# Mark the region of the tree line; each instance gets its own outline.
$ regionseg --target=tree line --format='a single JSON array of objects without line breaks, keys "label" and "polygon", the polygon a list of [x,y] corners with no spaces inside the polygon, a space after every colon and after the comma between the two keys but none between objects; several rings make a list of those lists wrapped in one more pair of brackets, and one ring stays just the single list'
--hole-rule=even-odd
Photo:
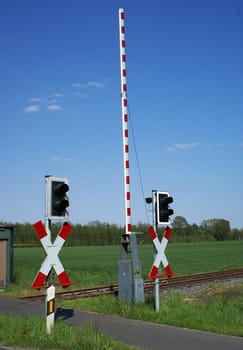
[{"label": "tree line", "polygon": [[[170,238],[170,242],[189,242],[212,241],[235,240],[243,240],[243,229],[231,229],[229,221],[224,219],[217,219],[219,218],[203,220],[200,225],[193,224],[189,224],[185,218],[181,216],[176,216],[171,224],[173,230]],[[84,225],[78,224],[73,224],[71,232],[66,241],[65,245],[68,246],[106,245],[115,245],[120,244],[121,237],[125,232],[125,228],[114,224],[106,223],[102,223],[97,220]],[[14,242],[15,246],[41,246],[40,241],[31,223],[14,223]],[[140,223],[133,226],[133,232],[141,233],[137,236],[139,243],[151,243],[151,239],[148,230],[148,224]],[[52,233],[52,240],[54,240],[63,223],[60,222],[52,223],[51,231]],[[162,236],[164,231],[164,227],[160,227],[158,230],[159,235]],[[1,224],[7,224],[2,222]]]}]

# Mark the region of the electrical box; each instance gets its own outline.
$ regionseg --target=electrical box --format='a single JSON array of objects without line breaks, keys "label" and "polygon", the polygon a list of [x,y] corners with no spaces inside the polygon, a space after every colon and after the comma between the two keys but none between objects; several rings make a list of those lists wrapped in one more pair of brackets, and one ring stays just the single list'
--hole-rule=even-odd
[{"label": "electrical box", "polygon": [[118,294],[119,298],[125,300],[127,304],[127,305],[131,306],[133,302],[133,274],[132,261],[128,259],[126,260],[120,260],[118,264]]},{"label": "electrical box", "polygon": [[0,289],[3,288],[3,289],[7,287],[13,280],[13,250],[14,226],[10,225],[0,225]]}]

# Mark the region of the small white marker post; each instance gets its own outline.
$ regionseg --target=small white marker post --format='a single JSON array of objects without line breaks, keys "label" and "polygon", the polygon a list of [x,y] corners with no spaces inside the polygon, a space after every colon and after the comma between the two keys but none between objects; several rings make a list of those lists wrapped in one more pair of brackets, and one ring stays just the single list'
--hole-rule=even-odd
[{"label": "small white marker post", "polygon": [[46,289],[46,332],[49,336],[51,333],[51,331],[54,325],[55,317],[55,286],[52,285]]}]

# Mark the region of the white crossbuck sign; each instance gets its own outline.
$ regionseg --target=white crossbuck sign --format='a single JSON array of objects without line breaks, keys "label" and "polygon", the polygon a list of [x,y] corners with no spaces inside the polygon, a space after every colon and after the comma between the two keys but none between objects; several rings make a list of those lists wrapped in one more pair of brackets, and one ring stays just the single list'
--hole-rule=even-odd
[{"label": "white crossbuck sign", "polygon": [[155,256],[154,262],[149,275],[149,278],[154,279],[160,277],[158,274],[158,271],[161,261],[163,265],[167,276],[170,277],[174,274],[173,273],[171,269],[167,259],[164,252],[168,242],[168,240],[172,231],[172,229],[171,228],[167,226],[167,227],[161,242],[159,240],[157,235],[152,226],[150,226],[148,230],[153,241],[153,243],[157,251],[156,258]]},{"label": "white crossbuck sign", "polygon": [[58,256],[59,253],[65,241],[69,234],[72,227],[70,224],[64,224],[57,236],[53,244],[52,244],[49,236],[46,231],[44,226],[41,221],[39,221],[33,225],[44,249],[47,255],[38,272],[32,285],[32,288],[41,289],[44,285],[44,283],[52,267],[53,267],[56,272],[62,286],[64,288],[68,287],[71,283],[68,277]]}]

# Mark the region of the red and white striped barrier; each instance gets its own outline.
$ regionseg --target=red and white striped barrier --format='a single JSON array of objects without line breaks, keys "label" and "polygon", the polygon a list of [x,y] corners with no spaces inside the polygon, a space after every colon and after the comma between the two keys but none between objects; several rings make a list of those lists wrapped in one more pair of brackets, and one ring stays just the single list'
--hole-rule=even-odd
[{"label": "red and white striped barrier", "polygon": [[124,17],[125,17],[123,9],[119,9],[120,46],[120,59],[121,81],[121,88],[122,110],[122,118],[123,140],[123,147],[124,169],[124,174],[125,196],[125,206],[126,228],[126,234],[131,234],[132,229],[131,226],[131,218],[130,195],[130,186],[129,163],[129,158],[128,129],[128,103],[127,94],[126,71],[126,64],[125,41],[125,32]]},{"label": "red and white striped barrier", "polygon": [[154,279],[159,277],[162,275],[158,275],[158,271],[161,261],[163,265],[167,276],[170,277],[174,274],[173,273],[168,262],[166,257],[164,253],[166,247],[172,230],[168,225],[164,234],[161,243],[159,240],[157,235],[152,226],[150,226],[148,230],[153,241],[153,243],[157,251],[157,254],[154,260],[154,261],[153,265],[149,274],[149,278]]},{"label": "red and white striped barrier", "polygon": [[54,268],[56,272],[60,282],[63,288],[65,288],[72,284],[69,279],[58,256],[59,253],[69,234],[72,227],[70,224],[64,224],[64,225],[59,232],[53,244],[51,243],[49,235],[48,235],[42,222],[39,221],[33,225],[44,249],[47,255],[38,272],[32,285],[32,288],[41,289],[44,285],[44,283],[52,267]]}]

